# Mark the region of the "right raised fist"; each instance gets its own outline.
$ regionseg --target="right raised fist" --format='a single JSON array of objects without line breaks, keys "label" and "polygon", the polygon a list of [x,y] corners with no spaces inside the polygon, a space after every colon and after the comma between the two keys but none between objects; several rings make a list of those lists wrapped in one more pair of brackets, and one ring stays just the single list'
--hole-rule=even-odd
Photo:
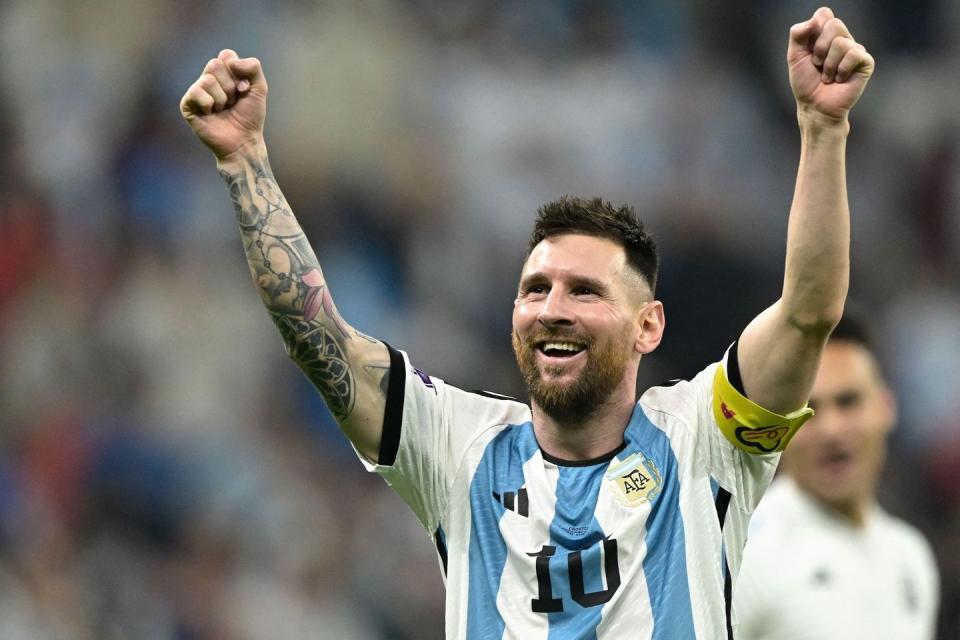
[{"label": "right raised fist", "polygon": [[266,107],[267,84],[259,60],[255,58],[239,58],[236,52],[225,48],[219,55],[208,62],[199,78],[190,86],[180,103],[181,114],[203,143],[212,150],[219,160],[223,160],[245,146],[255,146],[262,141]]}]

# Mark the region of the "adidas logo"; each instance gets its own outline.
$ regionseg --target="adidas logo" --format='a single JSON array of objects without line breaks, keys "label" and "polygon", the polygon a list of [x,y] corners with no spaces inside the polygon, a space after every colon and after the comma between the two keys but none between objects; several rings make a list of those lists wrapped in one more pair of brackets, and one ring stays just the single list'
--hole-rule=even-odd
[{"label": "adidas logo", "polygon": [[496,492],[491,493],[495,501],[503,505],[506,509],[514,512],[523,517],[529,517],[529,502],[527,488],[521,488],[515,492],[510,491],[504,492],[502,496]]}]

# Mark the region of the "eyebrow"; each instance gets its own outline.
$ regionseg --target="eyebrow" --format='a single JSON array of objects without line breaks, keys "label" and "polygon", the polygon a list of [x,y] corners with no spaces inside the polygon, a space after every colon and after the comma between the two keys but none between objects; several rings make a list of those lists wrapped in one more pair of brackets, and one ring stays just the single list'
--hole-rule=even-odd
[{"label": "eyebrow", "polygon": [[811,397],[808,403],[810,407],[815,408],[819,405],[827,406],[828,405],[836,405],[842,407],[846,407],[862,399],[865,395],[864,390],[857,388],[848,388],[827,396]]}]

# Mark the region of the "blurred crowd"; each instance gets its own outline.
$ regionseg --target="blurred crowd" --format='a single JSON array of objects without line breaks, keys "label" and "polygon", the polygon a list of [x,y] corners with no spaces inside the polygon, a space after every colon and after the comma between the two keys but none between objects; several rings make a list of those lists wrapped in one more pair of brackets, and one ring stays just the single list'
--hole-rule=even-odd
[{"label": "blurred crowd", "polygon": [[[381,480],[365,473],[313,389],[292,365],[249,280],[228,196],[210,156],[179,119],[178,100],[209,59],[227,46],[262,59],[271,90],[266,134],[275,174],[316,249],[341,312],[357,328],[408,351],[419,368],[459,386],[525,397],[509,346],[511,302],[536,206],[567,192],[634,204],[660,242],[663,264],[659,290],[668,318],[665,343],[641,365],[642,385],[692,375],[719,356],[747,322],[779,295],[788,214],[800,141],[785,67],[786,30],[817,8],[806,2],[595,0],[209,0],[7,0],[0,4],[0,238],[0,639],[426,639],[442,637],[443,584],[431,538]],[[872,318],[902,408],[879,500],[887,509],[920,527],[934,544],[943,580],[940,638],[960,635],[960,103],[960,5],[950,0],[851,0],[831,5],[878,60],[878,71],[853,115],[848,161],[853,233],[851,299]]]}]

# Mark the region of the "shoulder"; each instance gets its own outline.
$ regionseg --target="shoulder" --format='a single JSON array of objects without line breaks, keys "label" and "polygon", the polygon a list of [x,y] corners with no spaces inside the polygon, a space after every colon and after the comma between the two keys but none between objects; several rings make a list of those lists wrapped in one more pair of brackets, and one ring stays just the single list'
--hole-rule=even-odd
[{"label": "shoulder", "polygon": [[780,541],[786,536],[799,531],[810,521],[798,515],[803,511],[803,506],[799,502],[797,494],[798,489],[794,486],[793,481],[786,477],[778,477],[767,490],[750,519],[750,541],[769,538]]},{"label": "shoulder", "polygon": [[927,538],[918,528],[904,520],[892,515],[878,507],[877,520],[878,525],[882,528],[884,537],[889,540],[889,544],[894,545],[906,553],[912,553],[915,557],[933,562],[933,553],[931,545]]},{"label": "shoulder", "polygon": [[700,408],[705,390],[709,390],[717,368],[721,362],[713,362],[691,379],[675,379],[666,381],[650,387],[641,395],[639,402],[646,409],[671,415],[681,418],[695,416]]},{"label": "shoulder", "polygon": [[512,397],[484,390],[467,390],[444,383],[443,388],[449,404],[455,413],[464,419],[493,423],[516,423],[531,420],[531,411],[528,405]]},{"label": "shoulder", "polygon": [[511,397],[487,391],[467,391],[427,372],[414,365],[406,352],[390,349],[391,359],[390,389],[402,390],[402,394],[394,396],[388,392],[388,411],[397,416],[403,415],[405,421],[421,424],[425,421],[438,422],[461,430],[466,429],[471,431],[498,424],[521,423],[530,420],[531,412],[527,405]]}]

